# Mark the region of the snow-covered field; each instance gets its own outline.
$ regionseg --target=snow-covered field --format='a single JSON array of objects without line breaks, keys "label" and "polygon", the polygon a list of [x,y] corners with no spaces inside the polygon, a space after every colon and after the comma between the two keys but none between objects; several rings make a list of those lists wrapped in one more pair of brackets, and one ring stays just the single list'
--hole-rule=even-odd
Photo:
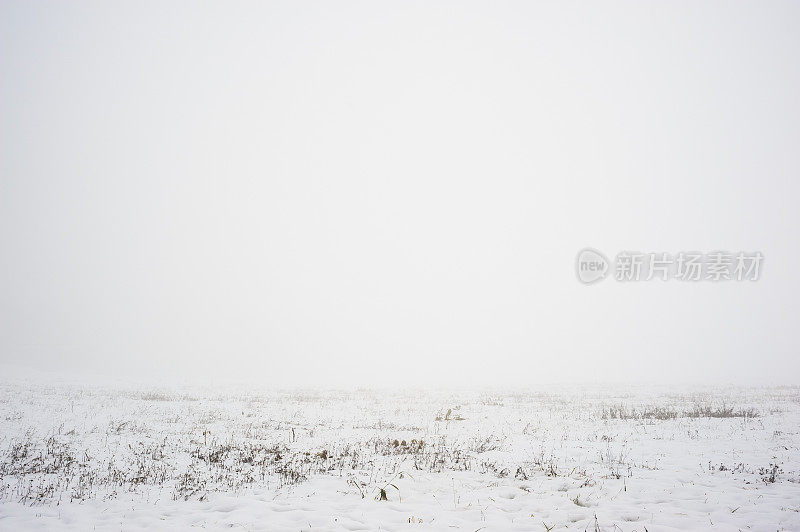
[{"label": "snow-covered field", "polygon": [[510,391],[348,391],[106,387],[69,384],[34,384],[5,381],[0,388],[0,529],[154,530],[198,528],[258,530],[563,530],[800,530],[800,388],[752,388],[552,387]]}]

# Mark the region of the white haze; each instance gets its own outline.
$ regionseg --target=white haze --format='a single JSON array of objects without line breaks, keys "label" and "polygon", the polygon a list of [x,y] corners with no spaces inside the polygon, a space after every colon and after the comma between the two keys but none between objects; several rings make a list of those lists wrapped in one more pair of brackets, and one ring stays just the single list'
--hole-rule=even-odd
[{"label": "white haze", "polygon": [[[0,9],[0,363],[56,372],[160,378],[252,380],[268,384],[516,384],[561,381],[796,383],[798,378],[800,141],[800,4],[793,2],[443,2],[2,2]],[[605,251],[761,251],[765,256],[761,280],[741,283],[614,282],[585,287],[575,279],[574,256],[586,245]]]}]

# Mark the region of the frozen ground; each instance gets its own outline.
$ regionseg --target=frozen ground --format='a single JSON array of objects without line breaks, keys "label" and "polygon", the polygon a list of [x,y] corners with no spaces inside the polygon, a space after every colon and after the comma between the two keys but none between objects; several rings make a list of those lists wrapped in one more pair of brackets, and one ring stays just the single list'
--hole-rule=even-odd
[{"label": "frozen ground", "polygon": [[35,384],[5,381],[0,388],[0,529],[155,530],[199,528],[240,530],[500,530],[800,530],[800,388],[659,389],[648,387],[558,387],[501,392],[469,391],[268,391],[249,389],[166,389]]}]

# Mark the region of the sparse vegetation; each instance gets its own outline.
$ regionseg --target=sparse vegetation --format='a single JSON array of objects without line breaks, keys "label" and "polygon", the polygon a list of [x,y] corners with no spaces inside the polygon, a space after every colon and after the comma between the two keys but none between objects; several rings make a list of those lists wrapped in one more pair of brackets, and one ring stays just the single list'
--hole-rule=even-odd
[{"label": "sparse vegetation", "polygon": [[[323,477],[338,479],[340,492],[367,501],[398,503],[405,499],[409,484],[415,478],[470,476],[490,488],[511,487],[520,494],[558,493],[576,512],[624,495],[635,480],[670,473],[662,468],[663,454],[648,452],[647,442],[703,441],[721,429],[732,435],[746,426],[760,430],[765,417],[792,412],[791,390],[785,391],[781,409],[725,401],[706,396],[679,395],[635,401],[635,396],[601,397],[547,393],[493,395],[490,400],[466,394],[417,399],[412,395],[316,393],[264,393],[220,394],[94,391],[83,395],[70,389],[67,401],[51,389],[46,396],[28,395],[11,410],[9,402],[3,402],[5,430],[0,437],[0,500],[33,506],[134,497],[183,501],[205,501],[216,493],[243,494],[265,489],[292,491]],[[708,461],[707,474],[729,476],[744,485],[773,485],[791,481],[797,472],[784,473],[785,462],[774,460],[766,467],[721,455]],[[53,411],[53,426],[24,414],[44,403]],[[778,442],[792,437],[786,426],[767,425],[768,436]],[[455,485],[446,493],[448,507],[459,508],[461,496]],[[594,530],[598,523],[587,517],[582,525]],[[545,528],[564,525],[549,518]],[[424,520],[415,514],[414,524]]]},{"label": "sparse vegetation", "polygon": [[675,408],[651,405],[640,407],[629,407],[621,405],[603,406],[601,415],[602,419],[637,420],[672,420],[680,417],[693,418],[755,418],[759,416],[758,411],[752,407],[746,408],[735,408],[725,405],[696,404],[690,409],[681,411]]}]

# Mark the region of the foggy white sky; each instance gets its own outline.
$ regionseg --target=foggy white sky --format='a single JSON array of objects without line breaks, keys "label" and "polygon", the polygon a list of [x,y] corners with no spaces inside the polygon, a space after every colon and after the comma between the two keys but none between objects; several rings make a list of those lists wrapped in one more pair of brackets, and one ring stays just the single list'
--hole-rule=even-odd
[{"label": "foggy white sky", "polygon": [[[61,371],[252,379],[266,383],[523,383],[555,380],[798,383],[800,138],[800,4],[793,2],[442,2],[2,2],[0,10],[0,361]],[[605,251],[761,251],[765,257],[762,279],[753,283],[614,282],[583,287],[574,277],[575,254],[587,245]]]}]

